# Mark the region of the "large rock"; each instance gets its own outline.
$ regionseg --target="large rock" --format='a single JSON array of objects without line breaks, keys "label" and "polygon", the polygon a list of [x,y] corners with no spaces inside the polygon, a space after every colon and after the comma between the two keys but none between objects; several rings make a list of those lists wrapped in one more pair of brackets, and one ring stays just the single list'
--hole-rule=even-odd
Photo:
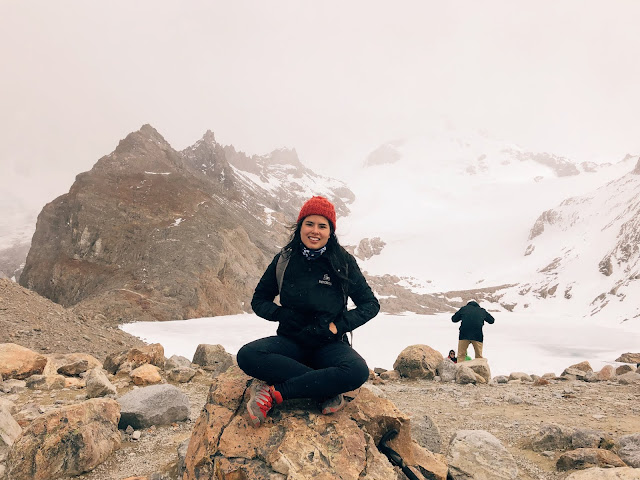
[{"label": "large rock", "polygon": [[43,375],[33,375],[26,380],[26,384],[27,388],[41,390],[52,390],[65,388],[65,378],[63,375],[59,375],[54,375],[47,376]]},{"label": "large rock", "polygon": [[621,459],[629,466],[636,468],[640,468],[640,432],[635,434],[627,435],[620,437],[619,441],[620,447],[618,453]]},{"label": "large rock", "polygon": [[117,393],[116,388],[109,380],[102,368],[95,368],[86,373],[85,377],[86,387],[86,394],[88,398],[95,398],[110,395],[114,395]]},{"label": "large rock", "polygon": [[157,343],[141,347],[135,347],[131,349],[111,354],[107,356],[104,362],[103,367],[106,371],[112,374],[122,371],[130,372],[145,364],[149,364],[154,365],[160,368],[164,368],[164,349],[162,345]]},{"label": "large rock", "polygon": [[530,445],[531,449],[538,452],[549,451],[562,451],[571,448],[572,444],[572,432],[567,431],[565,427],[555,424],[543,424],[538,431],[530,439]]},{"label": "large rock", "polygon": [[573,369],[577,369],[582,371],[586,373],[594,370],[592,368],[588,361],[584,361],[577,364],[572,365],[567,368]]},{"label": "large rock", "polygon": [[514,459],[497,438],[488,432],[480,430],[462,430],[455,433],[451,440],[447,457],[449,464],[449,474],[453,480],[481,480],[490,479],[494,480],[509,479],[516,479],[518,475],[518,469]]},{"label": "large rock", "polygon": [[509,375],[508,379],[511,380],[517,380],[523,382],[529,382],[527,383],[533,382],[533,381],[532,377],[528,374],[524,372],[513,372]]},{"label": "large rock", "polygon": [[110,399],[93,399],[82,403],[57,409],[36,418],[22,433],[11,447],[7,461],[9,478],[14,480],[53,479],[60,477],[74,476],[91,470],[104,461],[115,449],[119,448],[121,440],[117,426],[120,415],[117,402]]},{"label": "large rock", "polygon": [[173,355],[165,361],[165,369],[170,370],[176,368],[184,367],[191,368],[192,366],[192,362],[184,356]]},{"label": "large rock", "polygon": [[640,353],[624,353],[614,361],[624,363],[636,364],[636,365],[640,363]]},{"label": "large rock", "polygon": [[593,467],[602,467],[606,468],[613,467],[622,467],[627,466],[616,454],[609,450],[594,448],[580,448],[563,453],[556,462],[556,467],[558,471],[564,471],[576,469],[583,469]]},{"label": "large rock", "polygon": [[428,346],[419,344],[412,345],[404,349],[398,356],[393,366],[394,370],[398,371],[402,377],[411,378],[416,378],[433,379],[436,375],[438,366],[443,359],[442,354]]},{"label": "large rock", "polygon": [[470,368],[465,365],[468,362],[464,362],[458,365],[456,369],[456,383],[461,384],[473,384],[477,383],[478,378],[475,372]]},{"label": "large rock", "polygon": [[394,428],[400,433],[388,443],[409,464],[424,472],[432,472],[424,478],[446,480],[447,467],[443,457],[427,451],[411,439],[409,418],[398,410],[390,401],[377,396],[366,386],[361,388],[357,396],[342,410],[333,415],[320,415],[315,402],[304,400],[287,401],[271,411],[264,425],[257,429],[252,427],[246,417],[247,388],[251,381],[236,365],[215,379],[208,396],[207,402],[193,430],[185,461],[185,480],[218,478],[262,480],[309,479],[327,480],[335,479],[338,471],[342,480],[378,480],[399,478],[387,458],[375,447],[383,434]]},{"label": "large rock", "polygon": [[437,374],[443,382],[451,382],[455,381],[456,373],[456,364],[447,357],[442,360],[438,365],[436,369]]},{"label": "large rock", "polygon": [[617,377],[617,381],[622,384],[635,384],[640,383],[640,374],[639,374],[635,372],[627,372]]},{"label": "large rock", "polygon": [[78,375],[81,373],[96,367],[102,367],[102,362],[89,354],[83,353],[74,353],[64,354],[56,353],[46,355],[47,360],[47,364],[43,372],[44,375],[53,375],[59,373],[66,375]]},{"label": "large rock", "polygon": [[630,365],[620,365],[622,366],[618,366],[615,370],[616,375],[622,375],[626,373],[633,372],[635,371],[633,367]]},{"label": "large rock", "polygon": [[614,379],[616,375],[615,370],[612,365],[605,365],[596,375],[598,380],[601,381],[605,381],[612,380]]},{"label": "large rock", "polygon": [[598,448],[607,437],[604,432],[591,429],[580,428],[574,431],[571,435],[571,444],[574,449],[585,448]]},{"label": "large rock", "polygon": [[491,373],[487,358],[477,358],[472,360],[463,362],[458,365],[463,366],[470,368],[478,376],[482,378],[478,383],[488,383],[491,379]]},{"label": "large rock", "polygon": [[158,366],[148,364],[144,364],[131,371],[130,376],[134,384],[139,386],[143,386],[155,384],[162,382],[162,377],[160,375]]},{"label": "large rock", "polygon": [[435,422],[427,415],[423,415],[413,417],[411,423],[411,432],[412,436],[417,443],[431,452],[436,453],[441,453],[442,438],[439,430]]},{"label": "large rock", "polygon": [[233,357],[226,351],[222,345],[217,345],[201,344],[197,346],[192,362],[192,363],[200,366],[205,370],[212,372],[214,374],[219,374],[227,370],[233,363]]},{"label": "large rock", "polygon": [[176,387],[168,384],[154,385],[133,390],[124,395],[118,399],[121,411],[120,428],[125,429],[129,424],[135,429],[145,428],[155,425],[164,425],[186,420],[189,416],[190,407],[189,398]]},{"label": "large rock", "polygon": [[619,468],[591,468],[581,471],[572,473],[566,477],[566,480],[638,480],[640,477],[638,470],[630,467],[623,467]]},{"label": "large rock", "polygon": [[197,371],[191,368],[187,367],[178,367],[172,369],[167,373],[167,377],[172,381],[179,383],[184,383],[188,382],[196,375]]},{"label": "large rock", "polygon": [[35,352],[29,349],[13,343],[0,344],[0,373],[6,379],[25,379],[34,374],[42,374],[47,362],[46,357]]},{"label": "large rock", "polygon": [[23,430],[13,417],[9,408],[1,404],[0,405],[0,450],[4,447],[10,447],[15,441]]}]

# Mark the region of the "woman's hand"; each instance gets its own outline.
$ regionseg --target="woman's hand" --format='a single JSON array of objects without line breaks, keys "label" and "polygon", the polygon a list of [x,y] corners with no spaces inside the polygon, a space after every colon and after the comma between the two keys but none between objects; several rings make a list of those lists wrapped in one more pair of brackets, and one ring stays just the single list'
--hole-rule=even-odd
[{"label": "woman's hand", "polygon": [[338,333],[336,325],[332,322],[329,325],[329,329],[333,334],[337,334]]}]

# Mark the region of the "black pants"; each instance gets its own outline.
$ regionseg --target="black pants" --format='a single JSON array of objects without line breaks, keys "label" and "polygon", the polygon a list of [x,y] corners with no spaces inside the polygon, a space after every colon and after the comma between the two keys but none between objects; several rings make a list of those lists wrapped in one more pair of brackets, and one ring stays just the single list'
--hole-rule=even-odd
[{"label": "black pants", "polygon": [[266,382],[280,392],[284,399],[304,398],[326,399],[357,388],[368,380],[369,370],[364,359],[348,344],[341,342],[335,342],[314,349],[302,346],[284,336],[272,336],[257,340],[243,346],[237,354],[237,361],[240,368],[248,375]]}]

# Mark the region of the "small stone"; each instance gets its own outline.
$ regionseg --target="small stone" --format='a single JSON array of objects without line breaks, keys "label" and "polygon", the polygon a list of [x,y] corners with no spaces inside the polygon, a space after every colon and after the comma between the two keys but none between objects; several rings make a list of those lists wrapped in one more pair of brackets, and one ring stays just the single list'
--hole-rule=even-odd
[{"label": "small stone", "polygon": [[136,440],[136,441],[140,439],[141,435],[141,431],[137,430],[131,434],[131,436],[132,440]]}]

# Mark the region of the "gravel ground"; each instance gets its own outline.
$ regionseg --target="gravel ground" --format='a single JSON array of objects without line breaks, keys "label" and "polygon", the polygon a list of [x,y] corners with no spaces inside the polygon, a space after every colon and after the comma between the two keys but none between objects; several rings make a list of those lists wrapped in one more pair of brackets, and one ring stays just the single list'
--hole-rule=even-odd
[{"label": "gravel ground", "polygon": [[436,426],[441,438],[441,453],[446,454],[448,445],[456,431],[470,429],[485,430],[497,437],[513,456],[518,466],[520,480],[553,480],[566,478],[570,472],[557,472],[555,466],[559,453],[549,457],[525,448],[524,443],[544,423],[553,423],[572,428],[589,428],[607,433],[615,439],[628,434],[640,432],[640,385],[623,385],[612,382],[587,383],[579,381],[555,381],[545,386],[534,386],[530,384],[462,385],[421,380],[415,381],[401,380],[396,382],[390,382],[380,387],[399,409],[411,416],[413,422],[423,423],[426,416]]}]

